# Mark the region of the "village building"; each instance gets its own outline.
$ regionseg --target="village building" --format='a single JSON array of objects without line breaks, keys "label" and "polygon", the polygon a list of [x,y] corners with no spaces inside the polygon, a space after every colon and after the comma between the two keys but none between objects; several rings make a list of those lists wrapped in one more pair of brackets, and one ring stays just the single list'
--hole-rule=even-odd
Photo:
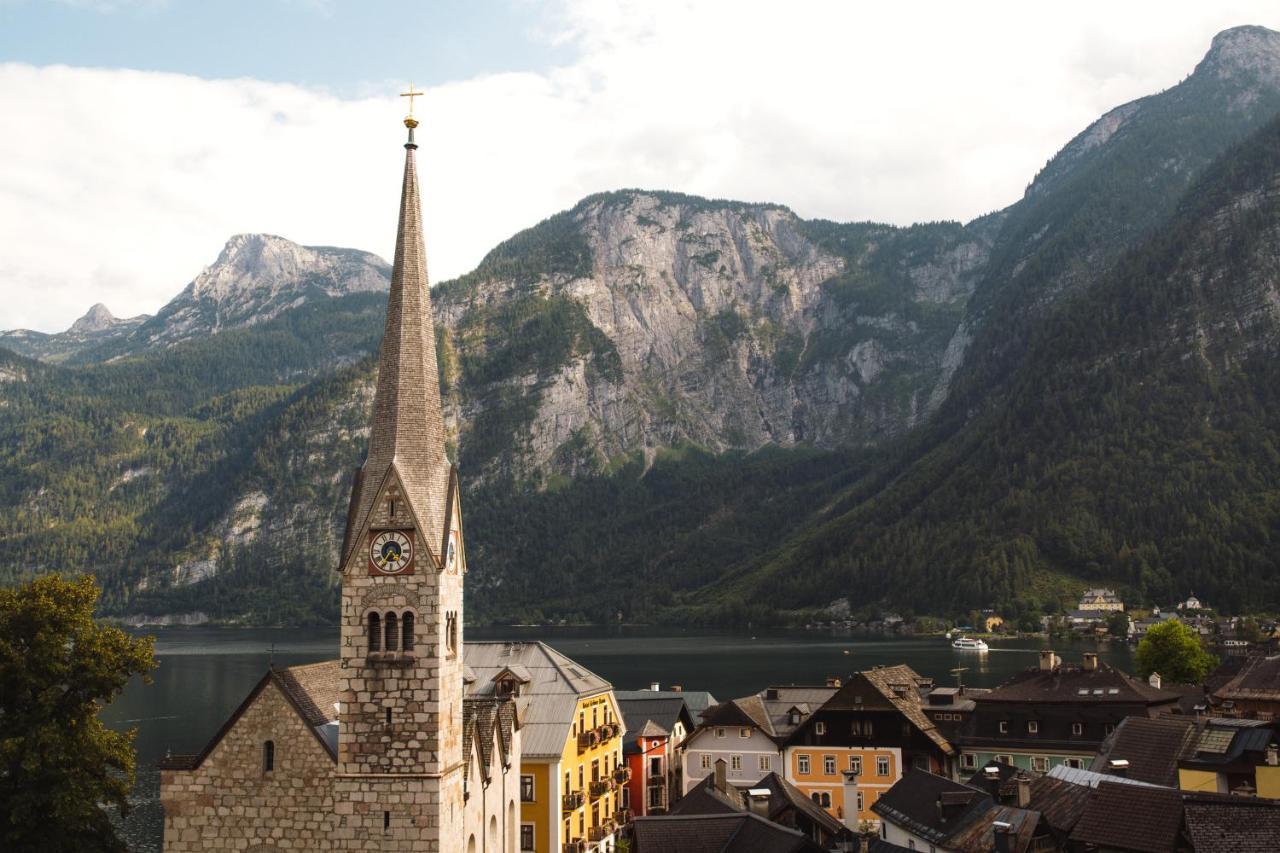
[{"label": "village building", "polygon": [[643,698],[619,698],[618,702],[627,733],[622,747],[627,771],[624,775],[623,808],[638,816],[664,813],[682,794],[678,748],[694,727],[693,719],[680,693],[666,699],[646,691],[632,691],[627,695],[634,696],[638,694]]},{"label": "village building", "polygon": [[1113,590],[1102,588],[1087,589],[1082,595],[1077,608],[1080,611],[1089,611],[1106,613],[1124,610],[1123,602]]},{"label": "village building", "polygon": [[1215,716],[1248,718],[1271,721],[1280,719],[1280,656],[1257,656],[1247,660],[1236,674],[1223,684],[1212,690],[1210,700]]},{"label": "village building", "polygon": [[1103,743],[1090,768],[1095,772],[1193,792],[1229,794],[1280,799],[1280,755],[1277,751],[1276,734],[1266,722],[1254,720],[1175,717],[1156,718],[1130,717]]},{"label": "village building", "polygon": [[728,782],[725,762],[720,758],[711,773],[672,808],[671,814],[685,817],[748,812],[774,824],[794,830],[824,849],[839,849],[853,839],[853,833],[804,792],[775,772],[768,773],[747,787],[734,786]]},{"label": "village building", "polygon": [[991,851],[1010,853],[1032,853],[1053,848],[1049,828],[1041,813],[1031,808],[1029,782],[1023,787],[1021,804],[1001,804],[986,791],[922,770],[912,769],[876,802],[873,808],[880,820],[880,836],[886,842],[909,850],[932,851],[936,853],[973,853]]},{"label": "village building", "polygon": [[706,709],[698,726],[685,743],[681,757],[684,794],[713,772],[716,760],[723,759],[726,763],[729,783],[738,786],[750,784],[765,774],[783,770],[783,745],[791,733],[835,693],[839,686],[838,680],[832,678],[826,686],[772,686],[751,696],[726,701]]},{"label": "village building", "polygon": [[949,775],[957,752],[926,712],[921,693],[930,689],[933,682],[903,664],[855,673],[801,723],[785,741],[785,777],[845,825],[856,828],[863,824],[874,825],[878,819],[871,806],[912,767]]},{"label": "village building", "polygon": [[522,851],[612,850],[623,809],[621,787],[625,769],[621,748],[625,729],[610,683],[542,642],[469,642],[465,649],[466,679],[469,696],[504,698],[514,702],[520,713],[521,732],[519,842]]},{"label": "village building", "polygon": [[996,689],[974,699],[976,707],[968,723],[955,738],[960,751],[960,772],[970,773],[991,763],[1004,763],[1037,773],[1045,773],[1057,765],[1086,768],[1103,742],[1129,715],[1151,717],[1180,711],[1183,696],[1128,675],[1098,660],[1096,653],[1085,653],[1081,664],[1064,664],[1051,650],[1043,650],[1039,666],[1020,673]]}]

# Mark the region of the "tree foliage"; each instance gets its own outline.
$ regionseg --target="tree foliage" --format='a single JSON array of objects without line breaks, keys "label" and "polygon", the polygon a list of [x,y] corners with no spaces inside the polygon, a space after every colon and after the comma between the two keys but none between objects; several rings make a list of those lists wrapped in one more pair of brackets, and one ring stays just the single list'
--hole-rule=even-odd
[{"label": "tree foliage", "polygon": [[48,574],[21,586],[0,590],[0,832],[0,849],[80,853],[84,851],[125,851],[125,844],[116,836],[105,806],[126,813],[134,776],[133,731],[118,732],[107,729],[97,716],[133,676],[146,676],[155,666],[152,638],[133,638],[118,629],[99,625],[92,617],[99,590],[88,575],[72,581]]},{"label": "tree foliage", "polygon": [[1163,680],[1174,683],[1200,684],[1218,661],[1204,649],[1197,634],[1181,622],[1170,620],[1151,627],[1139,643],[1135,656],[1135,665],[1138,675],[1144,678],[1158,672]]}]

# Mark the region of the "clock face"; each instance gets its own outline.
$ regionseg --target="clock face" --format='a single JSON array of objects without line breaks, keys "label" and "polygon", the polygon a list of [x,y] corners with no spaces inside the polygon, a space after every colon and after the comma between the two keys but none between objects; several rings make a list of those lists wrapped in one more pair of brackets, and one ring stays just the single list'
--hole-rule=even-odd
[{"label": "clock face", "polygon": [[384,531],[373,536],[370,548],[370,558],[373,565],[378,571],[389,574],[399,573],[408,567],[413,557],[413,548],[411,538],[406,533],[398,531]]}]

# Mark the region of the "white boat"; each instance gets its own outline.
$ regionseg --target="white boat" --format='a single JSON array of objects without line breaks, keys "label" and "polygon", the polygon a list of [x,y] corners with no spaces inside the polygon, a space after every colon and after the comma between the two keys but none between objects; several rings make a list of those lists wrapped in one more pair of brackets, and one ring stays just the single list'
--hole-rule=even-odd
[{"label": "white boat", "polygon": [[988,645],[981,639],[976,639],[964,637],[959,637],[952,642],[952,647],[959,650],[978,651],[983,652],[988,651]]}]

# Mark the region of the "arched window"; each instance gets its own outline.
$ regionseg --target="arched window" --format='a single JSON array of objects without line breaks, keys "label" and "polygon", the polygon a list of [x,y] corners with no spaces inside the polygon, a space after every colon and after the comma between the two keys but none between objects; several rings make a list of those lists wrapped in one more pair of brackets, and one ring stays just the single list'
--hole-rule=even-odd
[{"label": "arched window", "polygon": [[271,772],[274,768],[274,740],[267,740],[263,742],[262,751],[263,772]]},{"label": "arched window", "polygon": [[396,650],[398,645],[398,631],[397,618],[395,612],[387,612],[385,615],[385,624],[384,633],[385,641],[384,646],[386,651],[391,652]]},{"label": "arched window", "polygon": [[448,653],[450,657],[456,656],[457,652],[457,639],[458,635],[457,624],[458,618],[456,612],[449,612],[446,617],[446,645]]},{"label": "arched window", "polygon": [[401,647],[404,652],[411,652],[414,650],[414,643],[415,619],[413,613],[407,612],[402,616],[401,633]]},{"label": "arched window", "polygon": [[380,616],[376,613],[370,613],[368,616],[368,634],[369,652],[380,652],[382,636]]}]

